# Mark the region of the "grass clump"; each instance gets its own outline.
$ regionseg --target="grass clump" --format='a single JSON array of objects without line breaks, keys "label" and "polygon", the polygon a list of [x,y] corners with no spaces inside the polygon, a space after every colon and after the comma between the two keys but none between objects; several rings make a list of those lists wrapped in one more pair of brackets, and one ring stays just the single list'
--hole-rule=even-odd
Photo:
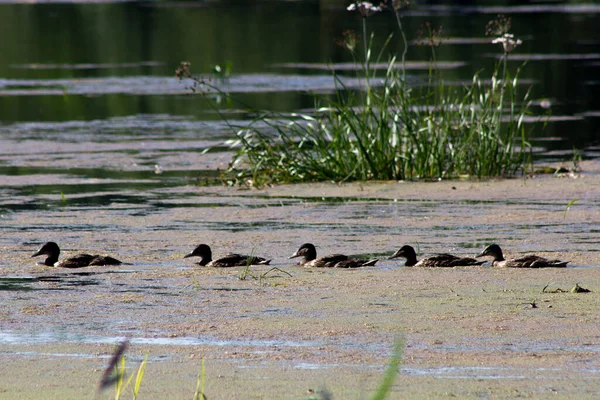
[{"label": "grass clump", "polygon": [[[115,394],[115,400],[121,399],[124,392],[129,386],[131,388],[132,398],[134,400],[138,399],[147,363],[148,355],[146,354],[137,371],[136,375],[131,374],[125,381],[126,375],[126,371],[125,367],[126,363],[126,357],[122,356],[115,367],[116,371]],[[135,376],[135,382],[132,381]]]},{"label": "grass clump", "polygon": [[[312,181],[337,181],[440,179],[463,177],[510,176],[522,171],[530,159],[529,145],[523,123],[529,105],[528,92],[521,96],[518,91],[520,68],[512,76],[507,67],[508,55],[522,42],[509,33],[510,19],[501,17],[487,25],[487,33],[495,37],[494,42],[502,45],[503,54],[489,78],[484,80],[481,72],[475,73],[470,84],[462,87],[447,85],[437,67],[436,48],[441,42],[441,29],[433,29],[429,23],[421,28],[419,43],[432,48],[428,78],[420,82],[408,82],[405,63],[408,45],[402,25],[401,13],[408,1],[387,1],[387,8],[393,10],[404,47],[400,61],[395,56],[389,59],[383,76],[378,76],[372,64],[381,60],[383,52],[392,39],[391,34],[378,56],[373,57],[373,36],[367,37],[367,17],[385,9],[357,1],[347,9],[360,13],[362,24],[362,50],[359,55],[357,34],[347,31],[341,44],[350,51],[354,59],[362,87],[360,91],[350,90],[340,76],[334,74],[337,89],[331,98],[317,100],[313,114],[293,114],[286,119],[272,113],[262,113],[248,126],[236,131],[236,154],[228,172],[239,182],[259,186],[271,183],[286,183]],[[192,77],[196,83],[207,84],[191,76],[188,69],[179,67],[178,76]]]},{"label": "grass clump", "polygon": [[[126,362],[125,352],[129,346],[129,341],[128,339],[119,344],[108,364],[100,381],[98,392],[99,393],[114,385],[115,390],[115,400],[120,400],[123,396],[128,387],[131,388],[131,398],[134,400],[138,399],[148,360],[148,355],[147,353],[139,366],[136,374],[127,377]],[[198,375],[195,393],[192,400],[206,400],[205,383],[206,379],[205,374],[205,361],[203,357],[201,366],[201,370]]]}]

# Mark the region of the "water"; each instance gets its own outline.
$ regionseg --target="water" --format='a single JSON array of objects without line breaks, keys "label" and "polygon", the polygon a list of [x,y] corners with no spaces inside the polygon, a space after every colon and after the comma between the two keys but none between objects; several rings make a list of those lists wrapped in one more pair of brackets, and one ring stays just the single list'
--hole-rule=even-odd
[{"label": "water", "polygon": [[[199,4],[191,2],[164,3],[132,2],[23,4],[10,2],[0,4],[0,15],[6,39],[0,46],[4,61],[0,68],[0,193],[17,201],[3,200],[5,211],[47,206],[41,195],[62,195],[75,205],[77,193],[86,192],[80,203],[101,207],[116,203],[135,203],[136,194],[106,195],[101,193],[136,188],[136,193],[196,183],[216,183],[231,159],[232,151],[226,141],[235,137],[232,130],[215,111],[219,110],[241,126],[254,116],[244,109],[267,109],[285,113],[312,108],[315,96],[331,93],[335,85],[328,68],[338,69],[347,87],[355,87],[360,83],[352,77],[352,57],[334,43],[344,29],[360,29],[360,19],[332,1],[265,2],[253,3],[224,1]],[[487,2],[462,6],[414,2],[402,19],[410,41],[416,38],[420,26],[428,21],[435,27],[443,24],[445,43],[436,50],[440,66],[449,84],[468,82],[475,71],[492,68],[501,50],[484,35],[486,22],[502,12],[512,17],[513,32],[525,41],[512,56],[511,67],[529,60],[521,78],[524,88],[532,84],[533,99],[550,101],[553,113],[545,131],[537,127],[532,132],[536,156],[545,160],[570,159],[574,148],[584,157],[598,157],[598,69],[600,65],[600,42],[589,37],[600,9],[596,5],[532,4],[511,7]],[[193,71],[204,76],[236,99],[233,103],[213,93],[206,97],[191,94],[189,82],[176,80],[174,70],[184,60],[191,62]],[[429,67],[429,49],[411,45],[407,63],[409,79],[421,80]],[[376,47],[396,27],[391,13],[381,13],[368,19],[368,27],[374,31]],[[214,65],[231,65],[232,76],[225,80],[210,76]],[[533,111],[545,113],[539,106]]]},{"label": "water", "polygon": [[[195,73],[210,73],[213,66],[231,64],[233,76],[223,87],[239,95],[240,105],[288,112],[313,106],[312,93],[331,91],[332,81],[328,73],[317,68],[334,63],[348,63],[352,57],[334,43],[344,29],[361,30],[357,16],[330,2],[301,1],[295,2],[263,1],[259,3],[222,1],[200,5],[190,2],[164,3],[134,2],[26,4],[0,4],[0,16],[5,32],[1,50],[5,61],[0,68],[0,119],[6,123],[82,122],[89,123],[139,115],[182,117],[191,125],[207,119],[211,109],[198,97],[186,96],[186,85],[174,79],[174,71],[181,60],[191,61]],[[525,41],[512,56],[515,67],[523,60],[530,60],[521,78],[533,83],[533,97],[551,100],[554,115],[577,117],[569,121],[551,123],[545,131],[535,130],[534,135],[560,139],[542,145],[546,151],[571,151],[573,147],[583,150],[598,144],[598,72],[600,56],[600,42],[589,36],[594,29],[599,11],[597,4],[539,4],[535,2],[518,6],[505,6],[499,1],[457,6],[452,2],[431,4],[416,2],[407,10],[403,21],[409,39],[416,39],[419,26],[428,21],[435,27],[442,25],[447,40],[437,51],[439,61],[459,63],[445,70],[447,81],[469,81],[473,73],[483,68],[491,69],[500,50],[484,36],[485,24],[500,12],[512,18],[512,31]],[[390,12],[370,17],[368,22],[379,44],[396,26]],[[412,46],[408,56],[408,62],[423,62],[420,68],[409,70],[409,75],[422,76],[427,68],[428,48]],[[217,108],[226,109],[231,105],[216,103]],[[139,129],[149,128],[140,121]]]},{"label": "water", "polygon": [[[217,110],[243,126],[257,114],[246,109],[265,109],[286,113],[313,108],[315,96],[329,95],[335,86],[327,68],[339,70],[350,88],[360,84],[352,78],[351,58],[333,42],[343,30],[360,28],[358,18],[327,1],[208,2],[0,3],[3,38],[0,44],[0,218],[1,354],[18,357],[91,358],[99,345],[113,345],[129,336],[134,346],[149,346],[180,361],[172,347],[209,348],[216,359],[225,347],[262,357],[280,347],[297,355],[290,364],[297,370],[356,368],[375,370],[385,364],[394,335],[407,328],[408,351],[515,353],[567,351],[597,360],[598,343],[576,343],[551,338],[520,340],[519,333],[510,333],[513,345],[499,335],[491,341],[481,340],[480,325],[447,338],[442,346],[428,344],[437,332],[434,325],[425,326],[420,334],[403,325],[402,313],[422,312],[411,301],[434,302],[437,308],[455,300],[445,286],[436,292],[387,257],[403,244],[414,244],[425,254],[444,250],[471,256],[493,241],[505,244],[512,254],[547,251],[571,254],[580,261],[535,284],[571,289],[575,279],[597,272],[598,196],[583,189],[568,215],[563,213],[570,199],[557,192],[476,198],[461,181],[455,184],[465,197],[440,196],[427,192],[405,195],[345,193],[345,189],[302,188],[291,193],[278,187],[257,193],[239,187],[227,188],[220,179],[234,152],[226,141],[234,137],[230,126],[223,122]],[[444,26],[447,41],[436,50],[448,82],[457,85],[468,82],[475,71],[494,66],[500,50],[483,35],[486,22],[501,12],[512,16],[513,32],[525,41],[512,56],[511,67],[529,59],[522,76],[523,90],[531,84],[538,114],[543,100],[550,100],[552,116],[545,131],[533,129],[536,157],[544,162],[571,159],[575,147],[584,158],[598,158],[600,41],[593,38],[600,11],[599,5],[531,2],[518,7],[470,1],[468,6],[413,1],[403,20],[410,40],[425,21]],[[263,254],[293,276],[264,277],[265,269],[252,269],[247,280],[239,280],[239,270],[218,271],[201,269],[181,257],[202,242],[210,243],[216,257],[234,251]],[[57,271],[35,265],[31,254],[48,239],[59,242],[64,256],[83,251],[112,254],[132,265],[81,271]],[[381,258],[377,266],[366,271],[309,271],[293,266],[287,258],[304,242],[315,242],[320,255],[338,251]],[[484,366],[428,366],[417,361],[403,368],[405,375],[428,375],[442,378],[519,379],[536,375],[541,369],[524,369],[493,360]],[[233,103],[213,93],[205,97],[190,94],[190,83],[177,81],[173,72],[182,60],[238,99]],[[482,268],[453,270],[445,283],[463,279],[472,287],[489,278],[488,292],[507,285],[503,276],[488,278],[497,271]],[[517,299],[507,297],[488,315],[509,315],[521,312],[517,305],[539,295],[537,289],[519,288]],[[409,78],[416,81],[426,76],[428,49],[414,46],[409,53]],[[395,25],[391,15],[381,14],[368,19],[379,44]],[[370,276],[388,276],[385,294],[368,293]],[[210,75],[214,65],[232,64],[232,77],[223,81]],[[557,309],[566,303],[578,305],[581,299],[565,293],[552,298]],[[561,308],[565,322],[579,326],[586,317]],[[336,296],[355,292],[360,295],[351,306],[337,301]],[[598,375],[597,362],[569,368]],[[447,308],[459,320],[475,311]],[[380,328],[378,324],[399,318],[398,326]],[[74,352],[52,346],[65,343],[79,350]],[[251,365],[240,355],[239,368]],[[586,279],[580,285],[596,290]],[[80,350],[81,344],[97,346]]]}]

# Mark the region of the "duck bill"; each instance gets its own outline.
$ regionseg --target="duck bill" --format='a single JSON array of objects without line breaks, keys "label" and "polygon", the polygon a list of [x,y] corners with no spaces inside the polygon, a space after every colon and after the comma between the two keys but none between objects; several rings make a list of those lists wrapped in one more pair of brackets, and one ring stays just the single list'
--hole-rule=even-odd
[{"label": "duck bill", "polygon": [[194,252],[191,252],[187,254],[183,257],[184,259],[187,258],[195,256],[193,253]]},{"label": "duck bill", "polygon": [[41,251],[41,249],[39,250],[32,255],[31,257],[36,257],[43,254]]},{"label": "duck bill", "polygon": [[387,259],[394,259],[399,257],[403,257],[403,253],[402,255],[400,251],[395,252],[392,256],[391,256]]},{"label": "duck bill", "polygon": [[488,255],[484,252],[486,251],[482,252],[474,257],[478,258],[487,256]]},{"label": "duck bill", "polygon": [[299,252],[296,252],[291,256],[287,258],[290,259],[296,258],[300,256],[301,255],[297,253]]}]

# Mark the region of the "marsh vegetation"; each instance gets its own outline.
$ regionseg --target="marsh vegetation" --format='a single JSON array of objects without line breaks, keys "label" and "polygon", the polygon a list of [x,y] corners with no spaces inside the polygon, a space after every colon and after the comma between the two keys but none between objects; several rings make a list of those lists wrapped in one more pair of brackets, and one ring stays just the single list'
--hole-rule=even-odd
[{"label": "marsh vegetation", "polygon": [[[389,2],[389,9],[395,13],[398,32],[390,34],[381,49],[374,49],[374,34],[368,35],[367,20],[373,13],[386,11],[383,7],[363,4],[348,9],[359,14],[362,27],[362,35],[347,30],[339,42],[353,57],[356,77],[361,83],[360,91],[346,86],[341,76],[333,70],[335,93],[328,97],[315,98],[315,108],[309,112],[285,115],[275,112],[256,112],[256,118],[246,126],[230,125],[238,139],[228,142],[237,152],[227,172],[239,183],[261,186],[265,184],[313,181],[336,181],[442,179],[464,177],[510,176],[523,171],[530,160],[527,130],[523,122],[530,105],[529,92],[519,93],[521,66],[514,71],[508,69],[508,56],[521,42],[510,33],[511,21],[503,15],[487,24],[486,33],[499,45],[502,55],[489,77],[482,71],[475,73],[470,83],[458,86],[447,84],[437,62],[436,49],[443,41],[443,27],[435,28],[428,23],[422,25],[416,45],[428,46],[431,55],[427,80],[410,81],[406,69],[406,57],[410,47],[404,32],[401,18],[405,2]],[[235,97],[222,91],[208,80],[192,76],[189,63],[183,62],[177,70],[177,77],[190,79],[194,82],[193,91],[204,94],[216,91],[235,102]],[[404,49],[400,56],[390,55],[383,69],[375,68],[388,53],[388,46],[395,36],[400,36]]]}]

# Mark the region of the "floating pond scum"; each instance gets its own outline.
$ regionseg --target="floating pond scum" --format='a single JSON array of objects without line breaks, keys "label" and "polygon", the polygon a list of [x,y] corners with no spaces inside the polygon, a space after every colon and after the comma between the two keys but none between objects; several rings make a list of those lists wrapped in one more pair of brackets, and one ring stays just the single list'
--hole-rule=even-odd
[{"label": "floating pond scum", "polygon": [[[207,398],[339,399],[510,398],[599,398],[600,194],[600,61],[597,29],[600,6],[594,2],[525,1],[511,7],[506,1],[430,2],[415,0],[399,14],[408,47],[403,64],[404,45],[395,15],[386,11],[366,18],[366,40],[372,50],[368,78],[356,75],[364,58],[363,18],[346,10],[350,0],[178,1],[60,1],[52,2],[0,2],[2,33],[0,76],[0,374],[0,398],[89,399],[117,345],[129,337],[127,375],[148,356],[139,399],[190,398],[206,393]],[[521,96],[499,108],[470,104],[474,113],[493,109],[500,128],[519,122],[527,134],[526,156],[533,161],[512,179],[476,178],[474,173],[451,175],[445,167],[425,179],[392,177],[374,182],[351,182],[350,173],[315,183],[280,185],[270,176],[232,175],[231,163],[240,148],[239,131],[253,129],[280,146],[278,137],[291,122],[304,129],[328,113],[332,101],[348,105],[337,117],[368,111],[360,103],[368,93],[382,95],[386,77],[401,76],[405,89],[433,93],[438,86],[430,77],[432,47],[416,45],[419,39],[434,40],[435,64],[448,92],[468,86],[484,96],[492,85],[510,84]],[[445,252],[472,258],[491,243],[500,244],[508,257],[532,254],[569,261],[568,268],[542,270],[502,269],[489,266],[413,269],[387,257],[403,245],[413,245],[421,259]],[[371,107],[371,116],[402,116],[379,126],[402,128],[417,112],[432,117],[414,126],[418,145],[431,144],[432,132],[444,122],[447,135],[468,131],[451,116],[464,101],[459,97],[440,105],[425,97],[404,107]],[[63,259],[81,253],[110,254],[131,265],[70,271],[37,265],[32,254],[48,240],[60,243]],[[315,243],[319,255],[339,253],[379,259],[376,266],[350,270],[303,268],[286,259],[303,243]],[[182,257],[200,243],[208,243],[216,253],[264,254],[280,272],[269,272],[269,267],[203,268]],[[514,40],[522,40],[505,61],[511,79],[502,79],[504,46],[485,34],[487,22],[508,15]],[[188,61],[195,76],[215,86],[213,91],[201,93],[174,75],[180,61]],[[348,28],[357,32],[354,58],[340,45]],[[515,121],[508,106],[520,107],[530,101],[528,114]],[[353,151],[342,151],[338,160],[354,167]],[[296,161],[272,152],[275,161],[289,167]],[[427,160],[408,152],[407,165]],[[384,141],[378,155],[400,143]],[[397,336],[403,337],[402,352],[392,349]],[[242,156],[236,173],[249,165]],[[388,96],[405,94],[389,86]],[[359,126],[344,137],[355,140]],[[455,150],[445,145],[430,150]],[[515,83],[514,73],[525,62]],[[577,286],[590,292],[570,292]]]}]

